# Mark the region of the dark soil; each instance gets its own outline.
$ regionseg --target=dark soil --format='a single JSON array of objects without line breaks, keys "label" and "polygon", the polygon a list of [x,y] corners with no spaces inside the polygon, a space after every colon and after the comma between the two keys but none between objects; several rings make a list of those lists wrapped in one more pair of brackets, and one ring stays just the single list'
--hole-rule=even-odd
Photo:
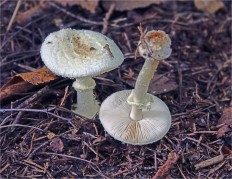
[{"label": "dark soil", "polygon": [[[133,88],[134,82],[145,60],[139,57],[135,60],[134,55],[140,35],[137,26],[141,23],[142,27],[147,30],[158,29],[163,30],[171,36],[173,51],[171,57],[160,64],[156,75],[161,75],[176,83],[179,87],[165,90],[155,94],[168,105],[172,115],[172,127],[166,136],[157,143],[141,146],[135,146],[121,143],[107,134],[98,119],[84,121],[79,117],[74,116],[70,109],[76,98],[74,91],[71,87],[72,80],[61,78],[42,85],[36,86],[26,93],[12,94],[12,98],[1,102],[1,131],[0,135],[1,151],[1,178],[80,178],[85,177],[108,178],[151,178],[165,162],[169,153],[174,152],[179,155],[179,160],[169,169],[171,178],[231,178],[231,165],[229,161],[231,157],[231,133],[228,133],[217,139],[218,121],[222,114],[224,107],[231,106],[231,34],[232,30],[231,21],[231,1],[225,1],[225,7],[213,15],[209,15],[196,9],[192,1],[182,2],[172,1],[139,9],[121,12],[113,10],[107,30],[106,35],[115,41],[122,50],[125,56],[125,62],[117,69],[95,78],[97,84],[95,93],[100,103],[108,96],[117,91]],[[101,32],[103,19],[107,12],[100,3],[95,14],[91,14],[86,10],[78,6],[70,6],[64,7],[58,4],[52,3],[38,15],[33,16],[30,20],[23,25],[14,22],[7,33],[7,28],[18,1],[1,1],[1,87],[16,74],[28,72],[45,66],[40,57],[40,46],[47,35],[62,28],[86,29]],[[224,154],[224,161],[198,170],[194,169],[195,164],[213,157]],[[37,1],[26,1],[21,4],[18,14],[39,5]],[[129,79],[124,76],[131,71],[135,72]],[[151,85],[162,85],[157,82]]]}]

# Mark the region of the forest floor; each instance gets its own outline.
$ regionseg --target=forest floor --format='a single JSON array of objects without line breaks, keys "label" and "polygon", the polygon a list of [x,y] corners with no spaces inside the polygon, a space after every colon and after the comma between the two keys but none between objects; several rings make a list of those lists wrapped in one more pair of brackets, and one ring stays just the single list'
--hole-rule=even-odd
[{"label": "forest floor", "polygon": [[[231,178],[232,167],[230,162],[232,155],[231,124],[231,34],[232,30],[231,1],[224,1],[224,7],[212,15],[197,9],[192,1],[169,1],[138,8],[129,8],[122,11],[111,5],[111,12],[100,1],[95,7],[91,2],[87,9],[75,4],[64,5],[51,1],[43,4],[38,1],[19,1],[5,0],[0,2],[1,14],[1,98],[0,141],[1,149],[0,156],[1,166],[0,170],[1,178],[80,178],[85,177],[108,178],[207,178]],[[21,76],[25,73],[35,78],[35,69],[41,69],[44,65],[40,57],[40,46],[48,34],[62,28],[87,29],[103,33],[115,41],[125,55],[125,60],[119,68],[102,75],[95,77],[97,86],[95,90],[96,98],[101,102],[108,96],[117,91],[134,88],[135,81],[144,61],[142,57],[134,58],[135,52],[140,35],[137,28],[140,24],[145,29],[150,30],[155,29],[164,30],[172,40],[172,55],[160,64],[149,88],[149,92],[156,95],[166,103],[172,113],[172,125],[166,136],[158,142],[142,146],[135,146],[122,143],[114,139],[105,131],[97,115],[94,120],[85,120],[81,117],[75,116],[70,109],[77,96],[72,87],[72,80],[59,77],[52,77],[37,84]]]}]

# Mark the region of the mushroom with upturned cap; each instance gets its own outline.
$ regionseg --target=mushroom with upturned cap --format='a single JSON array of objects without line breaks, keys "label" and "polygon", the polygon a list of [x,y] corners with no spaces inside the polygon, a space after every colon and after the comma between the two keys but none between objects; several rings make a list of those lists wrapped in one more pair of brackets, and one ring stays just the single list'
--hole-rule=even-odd
[{"label": "mushroom with upturned cap", "polygon": [[145,62],[136,81],[135,88],[134,90],[126,90],[114,93],[103,102],[100,109],[99,116],[101,122],[108,133],[116,139],[129,144],[140,145],[148,144],[159,140],[167,133],[171,125],[171,116],[168,108],[162,100],[152,95],[147,93],[148,87],[151,79],[152,79],[160,60],[162,60],[170,56],[171,52],[171,41],[169,37],[165,32],[153,30],[144,34],[140,28],[141,36],[138,46],[139,55],[145,58]]},{"label": "mushroom with upturned cap", "polygon": [[47,36],[43,43],[41,47],[41,57],[46,66],[54,73],[63,77],[73,78],[76,79],[73,85],[74,88],[77,92],[77,103],[73,112],[84,117],[92,119],[96,115],[99,110],[99,106],[93,94],[93,90],[96,84],[92,77],[109,71],[114,69],[118,67],[123,61],[124,57],[121,51],[114,41],[110,39],[104,35],[100,33],[88,30],[76,30],[68,28],[69,29],[64,29],[54,32]]}]

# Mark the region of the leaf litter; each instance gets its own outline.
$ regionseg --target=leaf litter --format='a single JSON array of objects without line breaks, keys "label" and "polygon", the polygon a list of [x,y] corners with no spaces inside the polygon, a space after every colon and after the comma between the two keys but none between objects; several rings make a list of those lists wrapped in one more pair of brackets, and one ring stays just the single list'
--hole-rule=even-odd
[{"label": "leaf litter", "polygon": [[[49,2],[49,8],[38,7],[38,13],[34,10],[29,11],[37,6],[40,2],[25,1],[16,9],[17,2],[5,1],[1,3],[2,17],[2,42],[1,55],[4,63],[1,67],[2,84],[6,84],[8,78],[14,76],[13,80],[8,83],[9,88],[19,84],[22,88],[14,87],[18,90],[10,90],[9,97],[1,105],[0,133],[1,151],[1,178],[14,178],[18,177],[27,178],[73,178],[81,178],[85,177],[98,178],[152,178],[161,169],[167,168],[161,172],[166,177],[179,178],[216,177],[229,178],[231,167],[229,161],[231,156],[230,131],[224,132],[217,138],[219,128],[226,125],[228,117],[222,117],[223,111],[230,106],[231,66],[227,62],[231,56],[230,43],[231,20],[229,16],[231,9],[228,1],[223,1],[224,7],[219,9],[212,15],[204,10],[197,10],[193,2],[183,1],[162,2],[158,4],[150,4],[149,6],[131,7],[121,11],[115,7],[111,10],[103,7],[103,2],[99,1],[94,13],[92,13],[78,5],[63,5],[53,2]],[[117,43],[125,55],[125,61],[119,68],[96,78],[97,86],[95,92],[96,96],[101,102],[108,96],[117,91],[133,88],[135,80],[144,60],[140,58],[134,61],[134,53],[140,36],[137,27],[140,23],[146,29],[160,29],[165,31],[171,36],[173,52],[170,58],[160,64],[149,92],[153,92],[168,104],[173,118],[172,126],[166,137],[156,143],[143,146],[135,146],[124,144],[114,139],[105,132],[97,116],[96,120],[82,122],[82,118],[74,116],[70,110],[72,104],[76,97],[71,86],[71,80],[60,78],[45,80],[40,77],[35,79],[25,79],[15,74],[22,74],[31,69],[38,69],[43,65],[38,52],[45,36],[61,28],[89,29],[104,33]],[[195,170],[194,165],[220,155],[222,153],[224,157],[223,161]],[[18,14],[25,12],[29,12],[24,25],[15,21],[14,12]],[[170,160],[169,153],[175,153],[179,156],[179,160]],[[221,116],[222,123],[218,123]],[[54,134],[47,138],[49,133]],[[169,161],[169,165],[165,164]]]}]

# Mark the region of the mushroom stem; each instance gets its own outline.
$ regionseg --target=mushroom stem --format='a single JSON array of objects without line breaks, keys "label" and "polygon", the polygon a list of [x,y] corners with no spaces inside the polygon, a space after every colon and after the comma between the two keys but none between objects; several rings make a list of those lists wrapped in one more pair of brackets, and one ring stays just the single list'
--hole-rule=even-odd
[{"label": "mushroom stem", "polygon": [[[159,64],[159,60],[145,60],[145,62],[140,72],[136,81],[135,87],[133,93],[133,101],[138,104],[144,103],[147,93],[149,84],[155,73],[158,65]],[[130,114],[130,118],[133,120],[138,121],[142,119],[142,110],[141,106],[136,105],[132,105],[132,108]]]},{"label": "mushroom stem", "polygon": [[91,119],[96,115],[99,110],[99,106],[98,103],[95,98],[93,92],[94,87],[95,89],[96,84],[92,77],[88,76],[88,77],[77,78],[75,82],[73,84],[74,89],[77,91],[77,103],[74,107],[73,111],[74,113],[85,117]]}]

